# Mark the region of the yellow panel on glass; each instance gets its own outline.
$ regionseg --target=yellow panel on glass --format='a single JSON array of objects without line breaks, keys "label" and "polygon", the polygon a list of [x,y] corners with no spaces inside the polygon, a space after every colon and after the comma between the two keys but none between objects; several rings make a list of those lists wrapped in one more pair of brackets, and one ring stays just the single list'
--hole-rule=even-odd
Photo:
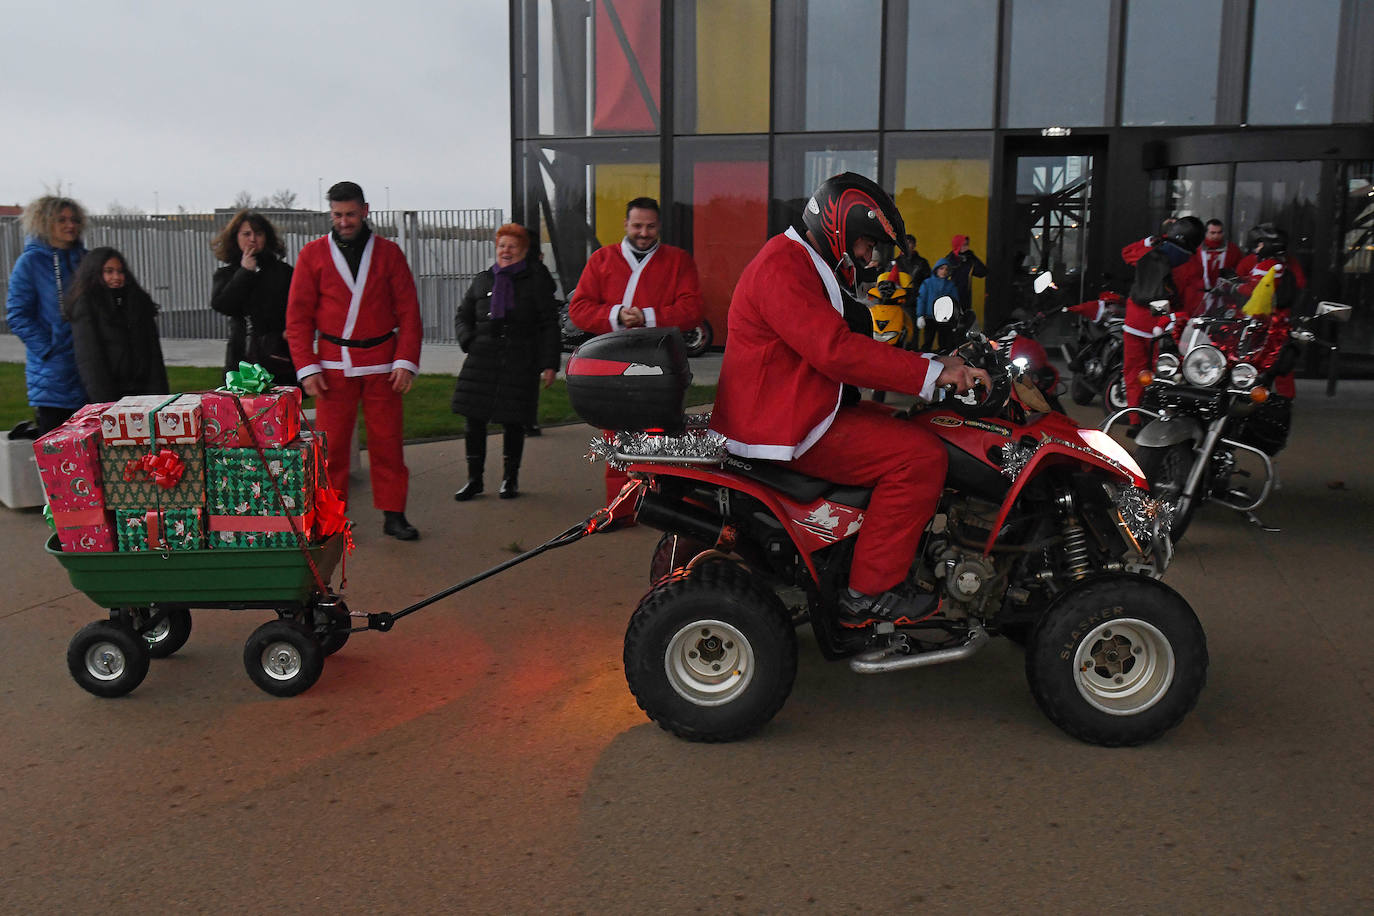
[{"label": "yellow panel on glass", "polygon": [[660,186],[660,170],[658,162],[648,163],[606,164],[594,166],[594,203],[595,207],[594,226],[597,239],[602,246],[617,243],[624,236],[625,206],[632,199],[645,196],[658,199]]},{"label": "yellow panel on glass", "polygon": [[768,131],[770,36],[770,3],[766,0],[696,0],[697,133],[759,133]]},{"label": "yellow panel on glass", "polygon": [[[932,265],[949,250],[952,237],[957,234],[969,235],[971,249],[985,262],[987,250],[987,221],[991,163],[981,159],[903,159],[896,162],[895,200],[904,218],[909,233],[916,237],[918,250]],[[984,280],[975,278],[971,285],[971,296],[976,314],[983,319]]]}]

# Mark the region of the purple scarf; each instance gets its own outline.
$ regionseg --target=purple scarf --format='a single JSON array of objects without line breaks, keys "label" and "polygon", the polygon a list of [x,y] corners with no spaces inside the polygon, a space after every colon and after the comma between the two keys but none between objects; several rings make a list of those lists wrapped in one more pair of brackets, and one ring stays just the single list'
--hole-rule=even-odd
[{"label": "purple scarf", "polygon": [[513,275],[524,270],[528,266],[526,260],[521,260],[503,268],[494,264],[491,269],[494,276],[494,281],[490,307],[490,315],[493,320],[504,319],[507,313],[514,305],[514,292]]}]

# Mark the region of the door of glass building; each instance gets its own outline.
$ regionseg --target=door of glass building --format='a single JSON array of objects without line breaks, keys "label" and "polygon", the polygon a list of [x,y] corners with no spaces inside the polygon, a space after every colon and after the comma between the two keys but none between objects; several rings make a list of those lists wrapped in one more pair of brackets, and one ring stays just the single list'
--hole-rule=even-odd
[{"label": "door of glass building", "polygon": [[1007,263],[1002,266],[1009,275],[1013,303],[999,315],[1030,304],[1032,279],[1039,273],[1051,271],[1064,295],[1080,302],[1101,286],[1101,243],[1093,234],[1094,218],[1101,204],[1106,142],[1010,138],[1004,163],[1002,230],[1007,234],[1001,250],[1007,253]]}]

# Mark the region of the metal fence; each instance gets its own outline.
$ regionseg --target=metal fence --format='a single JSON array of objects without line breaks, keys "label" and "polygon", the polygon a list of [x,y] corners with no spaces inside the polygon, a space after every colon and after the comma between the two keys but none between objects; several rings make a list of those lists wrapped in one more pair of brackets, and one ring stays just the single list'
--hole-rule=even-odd
[{"label": "metal fence", "polygon": [[[161,216],[91,216],[83,236],[87,248],[110,245],[123,253],[135,275],[161,309],[158,324],[164,338],[219,339],[227,337],[228,319],[208,308],[213,274],[221,264],[212,255],[211,242],[233,213],[219,212],[212,214],[184,214]],[[415,275],[426,342],[454,343],[454,313],[472,278],[494,262],[494,232],[503,221],[503,211],[496,209],[410,211],[372,210],[368,219],[375,232],[400,244]],[[263,211],[277,229],[292,263],[303,244],[328,232],[329,215],[320,211]],[[18,217],[0,217],[0,294],[7,292],[8,278],[24,243]],[[9,330],[0,315],[0,329]]]}]

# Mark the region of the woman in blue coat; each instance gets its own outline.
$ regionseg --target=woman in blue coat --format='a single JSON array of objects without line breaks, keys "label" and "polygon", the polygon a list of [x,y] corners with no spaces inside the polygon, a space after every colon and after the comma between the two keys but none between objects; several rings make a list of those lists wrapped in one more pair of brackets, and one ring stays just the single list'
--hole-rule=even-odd
[{"label": "woman in blue coat", "polygon": [[78,370],[69,323],[63,318],[62,301],[68,293],[85,249],[81,239],[86,219],[85,210],[74,200],[48,194],[33,201],[25,209],[21,221],[27,238],[24,250],[15,263],[9,282],[6,301],[6,318],[10,331],[22,340],[26,349],[26,374],[28,401],[34,407],[40,435],[58,427],[87,401]]}]

